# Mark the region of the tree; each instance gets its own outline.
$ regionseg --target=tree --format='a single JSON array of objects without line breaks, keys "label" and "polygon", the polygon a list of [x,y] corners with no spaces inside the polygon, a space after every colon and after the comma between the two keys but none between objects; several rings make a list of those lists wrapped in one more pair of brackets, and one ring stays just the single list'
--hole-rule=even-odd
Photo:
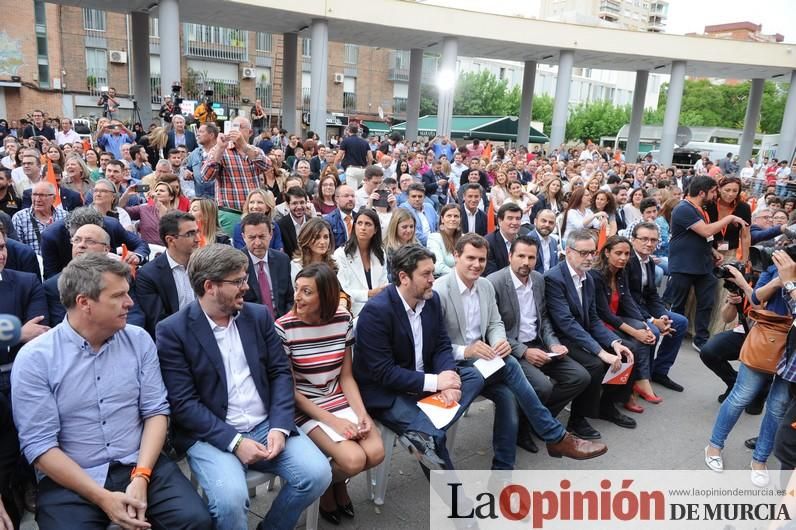
[{"label": "tree", "polygon": [[570,111],[566,129],[567,138],[585,142],[590,140],[598,144],[601,136],[613,136],[617,134],[622,126],[630,120],[630,106],[617,107],[610,101],[603,100],[580,104],[574,109]]},{"label": "tree", "polygon": [[421,116],[426,115],[436,115],[438,108],[438,94],[437,87],[434,85],[422,84],[420,92],[420,108],[419,113]]}]

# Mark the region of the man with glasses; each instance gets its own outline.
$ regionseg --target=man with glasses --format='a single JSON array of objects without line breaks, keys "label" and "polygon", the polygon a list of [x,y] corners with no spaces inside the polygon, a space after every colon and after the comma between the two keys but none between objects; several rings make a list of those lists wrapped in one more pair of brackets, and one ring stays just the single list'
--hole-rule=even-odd
[{"label": "man with glasses", "polygon": [[258,529],[292,529],[303,511],[326,490],[331,481],[331,472],[327,459],[305,434],[295,427],[293,378],[289,362],[265,306],[243,302],[248,286],[247,279],[248,259],[243,253],[226,245],[212,244],[193,252],[187,271],[197,299],[157,325],[156,338],[162,373],[168,392],[173,422],[174,446],[179,451],[187,451],[188,463],[207,497],[209,509],[218,529],[247,529],[249,501],[246,480],[246,468],[282,477],[282,486]]},{"label": "man with glasses", "polygon": [[215,195],[219,208],[219,224],[226,233],[232,235],[234,226],[238,222],[249,192],[260,187],[262,183],[259,175],[266,171],[270,165],[270,159],[258,148],[247,143],[251,133],[251,125],[248,119],[238,116],[232,122],[233,128],[228,135],[219,134],[216,142],[201,170],[202,182],[216,181]]},{"label": "man with glasses", "polygon": [[617,410],[615,403],[627,401],[632,391],[632,377],[623,385],[607,385],[603,388],[602,381],[607,371],[618,372],[623,362],[633,362],[633,352],[623,345],[619,337],[605,326],[597,315],[595,285],[593,279],[587,274],[597,253],[595,239],[588,229],[572,230],[567,239],[565,259],[545,274],[545,293],[554,328],[563,345],[567,347],[570,357],[581,364],[589,373],[591,379],[585,390],[572,401],[571,412],[567,430],[582,439],[599,439],[601,434],[589,424],[586,418],[600,418],[626,428],[635,428],[635,421]]},{"label": "man with glasses", "polygon": [[750,227],[752,245],[762,244],[766,246],[774,246],[776,237],[784,234],[790,238],[796,238],[794,233],[789,229],[789,225],[785,224],[779,225],[774,225],[772,219],[773,217],[771,209],[764,207],[755,211],[751,216],[752,223]]},{"label": "man with glasses", "polygon": [[653,222],[643,222],[634,226],[632,233],[632,241],[633,251],[627,266],[628,272],[628,287],[641,312],[657,339],[663,336],[663,340],[652,363],[651,380],[667,388],[679,392],[683,391],[683,387],[669,378],[668,373],[676,358],[688,327],[688,321],[685,316],[667,310],[659,296],[655,281],[655,263],[651,258],[660,240],[659,227]]},{"label": "man with glasses", "polygon": [[134,298],[141,307],[146,317],[145,329],[154,337],[156,324],[191,303],[195,298],[187,273],[188,262],[191,255],[199,246],[199,237],[198,226],[192,214],[176,210],[165,214],[160,218],[159,229],[160,237],[166,247],[166,251],[140,269],[136,278]]},{"label": "man with glasses", "polygon": [[12,224],[21,242],[30,246],[37,254],[41,255],[41,246],[42,234],[46,228],[55,222],[66,218],[66,212],[59,207],[54,207],[55,188],[50,182],[38,182],[33,186],[31,196],[32,207],[18,211],[12,218]]}]

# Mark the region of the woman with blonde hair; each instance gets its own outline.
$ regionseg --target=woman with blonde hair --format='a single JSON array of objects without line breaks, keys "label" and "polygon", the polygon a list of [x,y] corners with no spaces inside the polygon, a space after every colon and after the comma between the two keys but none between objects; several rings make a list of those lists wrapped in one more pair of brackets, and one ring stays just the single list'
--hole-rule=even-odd
[{"label": "woman with blonde hair", "polygon": [[222,232],[218,220],[218,208],[214,200],[206,198],[193,198],[190,203],[189,213],[193,215],[200,228],[200,233],[206,244],[217,243],[231,245],[231,240],[228,235]]},{"label": "woman with blonde hair", "polygon": [[155,127],[145,136],[141,138],[139,144],[145,147],[148,157],[149,162],[154,168],[159,160],[167,158],[164,151],[168,141],[168,130],[164,127]]},{"label": "woman with blonde hair", "polygon": [[66,159],[64,167],[64,173],[61,184],[70,189],[79,193],[83,199],[92,190],[91,171],[80,156],[76,154],[72,154]]},{"label": "woman with blonde hair", "polygon": [[[263,189],[255,189],[248,194],[242,210],[242,218],[251,213],[260,213],[270,216],[272,223],[272,236],[269,248],[283,252],[284,246],[279,225],[274,222],[273,215],[276,208],[276,204],[274,196],[270,191]],[[246,248],[242,235],[241,224],[239,221],[233,228],[233,243],[236,248],[242,250]]]},{"label": "woman with blonde hair", "polygon": [[408,244],[420,244],[416,237],[415,226],[415,219],[411,212],[403,208],[397,208],[393,214],[388,227],[384,243],[385,249],[385,258],[388,277],[388,281],[392,281],[391,264],[392,254],[399,248]]}]

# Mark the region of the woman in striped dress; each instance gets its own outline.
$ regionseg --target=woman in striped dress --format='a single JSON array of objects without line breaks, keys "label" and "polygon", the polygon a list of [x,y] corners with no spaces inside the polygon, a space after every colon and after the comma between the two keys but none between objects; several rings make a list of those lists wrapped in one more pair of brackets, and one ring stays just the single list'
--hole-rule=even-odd
[{"label": "woman in striped dress", "polygon": [[384,452],[381,438],[365,408],[352,372],[353,325],[350,313],[339,307],[340,287],[335,273],[325,262],[309,264],[297,274],[295,282],[295,302],[292,311],[278,319],[275,324],[286,353],[290,357],[295,381],[296,423],[331,460],[333,475],[333,483],[320,499],[320,514],[325,520],[339,525],[341,514],[354,517],[353,506],[346,490],[346,479],[377,465],[383,460]]}]

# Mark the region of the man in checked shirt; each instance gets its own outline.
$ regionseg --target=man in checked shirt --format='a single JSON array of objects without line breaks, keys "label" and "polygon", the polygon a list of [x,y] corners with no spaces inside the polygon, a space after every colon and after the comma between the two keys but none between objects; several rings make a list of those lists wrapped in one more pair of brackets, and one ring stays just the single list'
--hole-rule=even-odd
[{"label": "man in checked shirt", "polygon": [[243,117],[237,117],[232,122],[232,130],[227,134],[219,134],[216,143],[202,168],[202,180],[206,182],[215,180],[216,184],[215,194],[219,209],[219,222],[222,229],[231,236],[235,224],[239,222],[244,203],[249,192],[261,186],[261,175],[270,165],[270,161],[260,149],[248,143],[252,130],[250,121]]}]

